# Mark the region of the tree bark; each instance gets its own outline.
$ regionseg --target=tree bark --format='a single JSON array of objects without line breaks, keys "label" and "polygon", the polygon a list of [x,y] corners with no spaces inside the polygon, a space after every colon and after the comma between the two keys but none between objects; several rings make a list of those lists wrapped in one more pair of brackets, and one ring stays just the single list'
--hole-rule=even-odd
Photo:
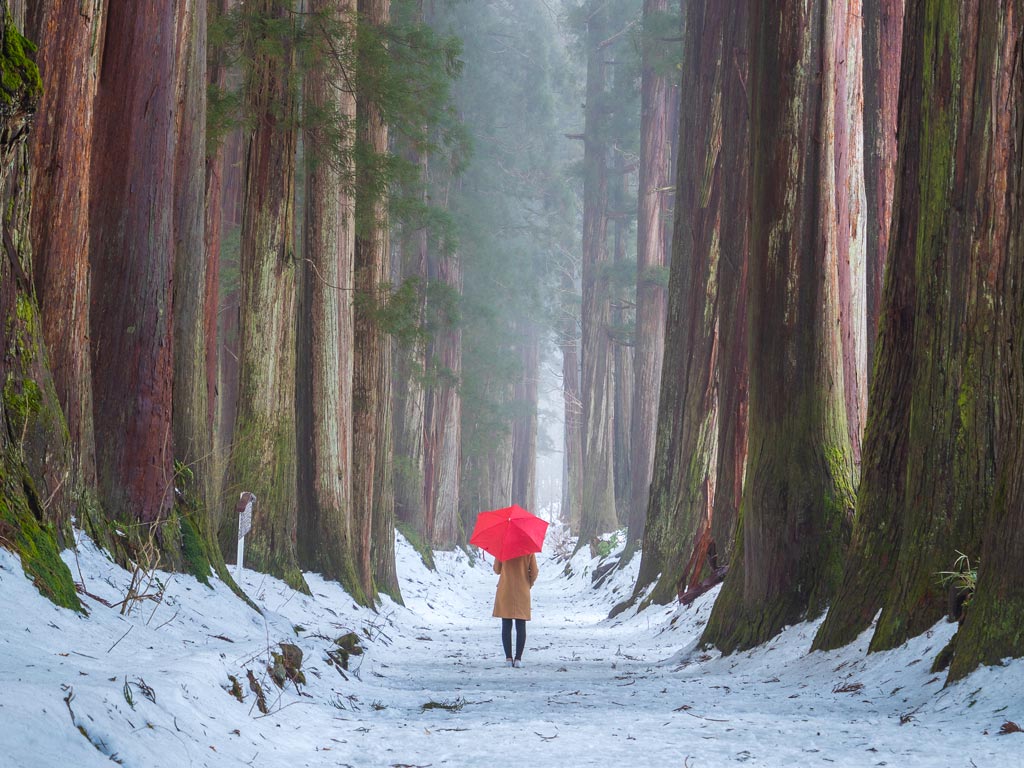
[{"label": "tree bark", "polygon": [[578,547],[600,534],[617,526],[614,494],[613,449],[614,402],[611,346],[609,337],[610,307],[609,285],[605,269],[608,259],[606,239],[608,194],[606,77],[604,55],[601,46],[606,30],[606,3],[592,3],[587,23],[587,68],[584,140],[584,199],[582,249],[582,320],[581,377],[583,468],[582,493],[582,514]]},{"label": "tree bark", "polygon": [[539,357],[539,330],[529,319],[519,320],[518,349],[521,367],[514,394],[515,419],[513,423],[513,456],[511,502],[531,511],[534,510],[535,499]]},{"label": "tree bark", "polygon": [[[666,266],[666,245],[663,235],[666,220],[670,219],[668,190],[671,172],[671,155],[670,124],[668,118],[670,91],[668,79],[654,71],[649,44],[643,51],[641,82],[641,126],[638,192],[637,241],[637,282],[631,457],[631,500],[629,510],[628,539],[631,544],[642,540],[653,469],[657,415],[665,338],[666,292],[660,279],[660,270]],[[644,0],[643,11],[645,20],[668,9],[668,0]]]},{"label": "tree bark", "polygon": [[[559,344],[562,354],[562,370],[564,411],[563,484],[562,517],[572,534],[579,535],[582,514],[582,490],[583,472],[582,449],[582,404],[580,392],[579,341],[579,322],[570,301],[563,301],[563,318],[561,323]],[[562,274],[561,289],[563,296],[575,295],[575,281],[567,266]]]},{"label": "tree bark", "polygon": [[865,261],[865,200],[863,110],[863,62],[861,36],[862,17],[861,0],[848,0],[836,9],[829,34],[833,36],[835,49],[843,52],[836,64],[833,84],[835,148],[834,154],[836,233],[839,302],[847,425],[855,466],[859,469],[861,458],[861,442],[867,406],[867,348]]},{"label": "tree bark", "polygon": [[835,155],[847,149],[835,141],[834,122],[844,105],[835,103],[833,83],[846,51],[831,34],[837,16],[846,14],[846,3],[825,1],[809,3],[754,3],[751,65],[753,178],[750,283],[750,450],[739,532],[731,567],[702,639],[727,653],[762,643],[788,625],[823,612],[839,581],[852,504],[853,463],[845,415],[842,351],[838,311]]},{"label": "tree bark", "polygon": [[71,574],[57,552],[71,543],[71,509],[56,494],[72,472],[72,448],[46,356],[39,309],[33,296],[30,236],[31,199],[29,142],[43,83],[33,62],[8,58],[9,53],[30,44],[23,35],[24,8],[10,8],[5,0],[0,0],[0,66],[3,70],[4,108],[0,113],[0,322],[3,326],[3,353],[0,357],[0,379],[3,383],[0,401],[0,545],[18,554],[26,575],[44,596],[61,606],[81,611]]},{"label": "tree bark", "polygon": [[[435,372],[433,384],[428,390],[425,401],[424,458],[424,498],[427,510],[429,539],[435,549],[452,549],[459,541],[459,490],[461,475],[461,397],[459,387],[462,370],[462,333],[457,326],[438,327],[428,349],[428,359]],[[463,291],[461,266],[457,254],[439,254],[430,260],[429,279],[447,286],[459,295]]]},{"label": "tree bark", "polygon": [[[358,170],[356,207],[357,229],[355,252],[355,352],[353,386],[353,504],[355,531],[357,572],[368,597],[375,598],[371,557],[371,540],[373,535],[384,536],[393,534],[385,531],[373,532],[374,486],[377,473],[378,437],[385,405],[384,398],[389,392],[389,367],[383,363],[388,357],[388,342],[375,313],[387,302],[383,285],[389,277],[387,203],[383,192],[376,191],[365,170]],[[358,139],[376,157],[383,157],[388,151],[388,127],[372,93],[357,93]],[[358,0],[358,11],[366,25],[380,35],[389,19],[389,3],[385,0]]]},{"label": "tree bark", "polygon": [[[290,33],[268,45],[261,24],[247,28],[244,43],[251,61],[244,86],[244,97],[254,122],[247,149],[240,257],[239,388],[234,436],[228,470],[227,503],[233,507],[233,494],[248,491],[258,496],[246,549],[246,564],[284,580],[292,587],[308,591],[296,558],[297,502],[295,408],[295,303],[294,200],[296,136],[295,98],[290,81],[294,71],[294,50]],[[292,17],[288,0],[262,0],[249,11],[279,23]]]},{"label": "tree bark", "polygon": [[305,171],[304,248],[299,274],[298,348],[296,420],[298,445],[298,555],[302,567],[339,582],[358,603],[367,604],[356,570],[351,491],[352,445],[353,310],[352,301],[355,229],[351,150],[356,109],[355,95],[345,84],[343,70],[331,49],[353,45],[355,0],[308,0],[309,15],[324,18],[330,28],[342,24],[348,39],[322,40],[314,64],[306,71],[304,82],[305,114],[332,115],[343,138],[332,138],[330,128],[311,120],[304,129]]},{"label": "tree bark", "polygon": [[699,533],[710,525],[711,506],[714,498],[718,408],[714,383],[717,363],[717,279],[720,254],[720,150],[722,146],[723,79],[731,62],[723,54],[723,36],[727,12],[725,5],[695,1],[688,5],[682,88],[701,108],[685,111],[680,124],[681,147],[677,177],[675,225],[664,360],[653,475],[640,569],[634,594],[638,594],[657,581],[649,600],[668,604],[686,587],[684,569]]},{"label": "tree bark", "polygon": [[[174,255],[173,212],[174,208],[176,4],[144,4],[115,0],[108,6],[102,67],[95,104],[90,191],[91,336],[97,473],[100,501],[108,520],[141,522],[131,533],[143,536],[163,521],[171,507],[174,478],[171,423],[172,407],[172,279]],[[164,539],[160,545],[173,549],[173,542]]]},{"label": "tree bark", "polygon": [[993,292],[999,299],[996,326],[988,344],[994,345],[993,366],[998,403],[995,452],[998,460],[992,504],[986,515],[976,589],[966,609],[966,617],[955,641],[955,653],[948,677],[952,681],[964,677],[980,664],[1003,665],[1003,659],[1024,657],[1024,636],[1020,630],[1024,616],[1024,459],[1024,352],[1024,225],[1020,216],[1024,195],[1024,45],[1024,3],[1014,0],[995,13],[988,5],[978,11],[979,48],[987,54],[978,69],[985,79],[975,94],[975,108],[985,114],[985,134],[991,138],[979,163],[983,183],[977,203],[990,217],[981,230],[981,247],[991,253]]},{"label": "tree bark", "polygon": [[92,368],[89,344],[90,323],[89,204],[94,108],[103,40],[105,2],[96,2],[85,15],[78,4],[49,0],[28,3],[27,31],[39,46],[35,56],[43,81],[43,91],[31,137],[33,180],[31,242],[34,253],[34,286],[42,313],[40,317],[54,381],[71,437],[75,477],[71,479],[65,493],[95,486],[96,478],[92,396]]},{"label": "tree bark", "polygon": [[866,181],[866,200],[865,221],[866,226],[865,261],[867,333],[866,357],[868,380],[872,378],[883,291],[883,278],[888,253],[897,157],[897,124],[904,0],[863,0],[864,177]]},{"label": "tree bark", "polygon": [[725,26],[723,48],[723,87],[721,174],[722,210],[730,212],[720,225],[720,256],[718,274],[718,327],[717,382],[719,403],[717,473],[711,523],[711,535],[720,565],[726,564],[732,551],[741,501],[747,449],[747,397],[748,385],[747,344],[747,272],[749,255],[750,199],[750,105],[747,92],[749,77],[749,4],[741,3],[736,6]]}]

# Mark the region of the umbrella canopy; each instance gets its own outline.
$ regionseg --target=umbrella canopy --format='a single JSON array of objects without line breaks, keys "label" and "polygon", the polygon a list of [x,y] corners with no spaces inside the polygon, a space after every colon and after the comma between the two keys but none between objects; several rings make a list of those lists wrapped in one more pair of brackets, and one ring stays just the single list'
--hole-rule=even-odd
[{"label": "umbrella canopy", "polygon": [[474,530],[470,539],[470,544],[480,547],[501,561],[541,551],[548,524],[547,522],[516,505],[508,507],[479,513]]}]

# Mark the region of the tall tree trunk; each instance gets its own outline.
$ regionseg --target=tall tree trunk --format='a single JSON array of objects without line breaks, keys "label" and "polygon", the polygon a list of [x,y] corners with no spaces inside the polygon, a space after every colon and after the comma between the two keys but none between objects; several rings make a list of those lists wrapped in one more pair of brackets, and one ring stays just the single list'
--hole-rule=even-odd
[{"label": "tall tree trunk", "polygon": [[899,91],[904,0],[862,0],[863,14],[864,171],[866,199],[865,221],[866,227],[865,259],[867,338],[866,358],[869,381],[873,374],[874,356],[883,292],[883,277],[888,253],[897,157],[897,102]]},{"label": "tall tree trunk", "polygon": [[83,15],[80,5],[56,0],[39,0],[28,4],[27,34],[39,44],[35,57],[42,75],[43,91],[32,135],[33,203],[30,241],[34,252],[34,286],[41,309],[42,329],[57,393],[66,418],[73,447],[74,476],[68,484],[67,492],[94,486],[96,478],[92,396],[92,368],[89,344],[90,321],[89,202],[94,108],[103,40],[105,2],[97,2]]},{"label": "tall tree trunk", "polygon": [[725,27],[723,47],[724,66],[721,164],[722,188],[721,210],[731,212],[720,224],[720,250],[718,277],[718,360],[717,381],[719,404],[717,474],[711,524],[711,538],[717,552],[718,564],[724,564],[732,551],[741,502],[747,447],[747,268],[749,256],[750,194],[749,182],[750,132],[750,107],[746,85],[749,80],[749,3],[736,5]]},{"label": "tall tree trunk", "polygon": [[514,396],[515,418],[513,424],[513,454],[511,502],[532,511],[535,503],[539,358],[539,330],[528,318],[519,321],[519,338],[520,376],[516,383]]},{"label": "tall tree trunk", "polygon": [[[101,504],[109,520],[142,522],[142,528],[131,531],[145,537],[148,528],[163,522],[172,505],[174,478],[171,423],[172,409],[172,280],[174,256],[173,210],[176,110],[175,68],[177,4],[146,4],[113,0],[108,7],[102,68],[95,105],[90,192],[91,333],[97,476]],[[161,546],[171,551],[177,542],[163,538]]]},{"label": "tall tree trunk", "polygon": [[592,537],[617,527],[614,493],[613,454],[613,426],[614,410],[611,343],[609,338],[610,302],[608,279],[605,269],[608,259],[606,239],[608,192],[608,120],[604,53],[601,46],[605,36],[607,10],[605,2],[594,2],[587,23],[587,74],[584,142],[584,199],[582,249],[582,327],[581,372],[583,464],[582,515],[578,547],[588,543]]},{"label": "tall tree trunk", "polygon": [[863,90],[861,30],[862,23],[861,0],[846,0],[834,12],[832,28],[826,32],[835,38],[834,47],[844,53],[837,62],[832,86],[834,105],[833,123],[837,149],[833,154],[835,181],[836,238],[840,321],[847,423],[855,466],[860,467],[862,435],[867,405],[867,368],[865,284],[865,184],[863,172]]},{"label": "tall tree trunk", "polygon": [[374,499],[370,556],[372,566],[375,592],[383,592],[397,602],[402,603],[395,558],[395,490],[393,472],[394,456],[392,404],[393,396],[391,341],[390,337],[385,337],[385,353],[381,361],[381,377],[384,389],[381,394],[382,407],[377,421],[377,458],[374,482]]},{"label": "tall tree trunk", "polygon": [[1024,616],[1024,453],[1024,288],[1024,221],[1021,216],[1024,193],[1024,3],[1015,0],[996,12],[988,6],[978,12],[980,48],[992,57],[978,63],[983,85],[975,92],[975,108],[986,114],[987,152],[978,160],[983,181],[976,202],[990,217],[981,228],[981,246],[992,254],[994,293],[998,298],[999,315],[989,344],[997,346],[993,358],[998,404],[995,451],[998,461],[992,505],[986,516],[976,588],[957,638],[949,679],[960,679],[981,664],[1002,665],[1004,658],[1024,656],[1024,636],[1020,630]]},{"label": "tall tree trunk", "polygon": [[708,527],[714,495],[718,408],[714,384],[717,352],[717,284],[721,201],[720,154],[722,143],[722,105],[724,69],[733,63],[722,54],[726,7],[717,3],[693,2],[688,4],[682,89],[700,108],[686,111],[680,125],[681,147],[677,177],[675,226],[662,383],[652,482],[641,563],[635,595],[657,581],[649,599],[666,604],[685,588],[684,568],[700,532]]},{"label": "tall tree trunk", "polygon": [[[232,504],[234,494],[249,491],[258,496],[251,531],[247,539],[246,564],[282,579],[298,590],[308,591],[296,558],[297,505],[295,409],[295,301],[294,200],[296,140],[295,99],[291,82],[295,55],[290,32],[268,45],[263,24],[253,24],[246,32],[245,47],[252,58],[243,92],[255,125],[248,140],[240,254],[239,389],[234,435],[228,471],[227,503]],[[248,11],[273,22],[276,29],[293,16],[289,0],[262,0]]]},{"label": "tall tree trunk", "polygon": [[[610,330],[609,338],[613,340],[612,351],[613,432],[612,437],[613,483],[617,525],[628,525],[631,496],[631,455],[634,376],[633,372],[634,358],[632,340],[626,332],[629,322],[631,309],[626,307],[625,291],[620,288],[611,303]],[[613,264],[624,265],[627,260],[626,247],[628,222],[632,217],[628,211],[626,183],[627,169],[624,153],[617,148],[609,205],[615,212],[613,223]],[[621,92],[624,80],[627,88],[633,88],[632,78],[620,68],[616,73],[617,89]]]},{"label": "tall tree trunk", "polygon": [[[563,403],[564,408],[563,465],[563,495],[561,516],[573,534],[579,534],[582,515],[582,478],[583,472],[582,449],[582,404],[580,392],[579,340],[579,322],[572,308],[573,303],[565,299],[563,303],[563,318],[560,329],[560,347],[562,354]],[[574,296],[575,292],[575,281],[567,266],[562,275],[561,290],[564,297]]]},{"label": "tall tree trunk", "polygon": [[[306,175],[302,262],[299,271],[298,353],[296,419],[298,446],[298,555],[302,567],[339,582],[358,603],[367,603],[356,570],[351,492],[353,331],[352,289],[355,240],[354,200],[351,192],[353,128],[356,109],[355,94],[345,86],[342,65],[331,49],[353,45],[355,0],[309,0],[308,11],[313,17],[324,16],[331,27],[342,24],[349,38],[318,41],[317,62],[306,71],[304,83],[305,114],[330,115],[341,124],[333,127],[309,123],[304,132]],[[331,127],[341,130],[340,138],[332,138]]]},{"label": "tall tree trunk", "polygon": [[19,554],[26,575],[41,593],[60,606],[81,610],[70,571],[58,555],[58,548],[70,544],[71,505],[55,496],[72,471],[72,450],[53,379],[49,371],[38,307],[33,297],[30,234],[31,198],[29,141],[43,85],[38,68],[28,59],[17,60],[15,55],[31,44],[24,36],[24,8],[10,8],[5,0],[0,0],[0,51],[2,56],[4,108],[0,112],[0,322],[4,330],[0,372],[4,395],[0,399],[0,546]]},{"label": "tall tree trunk", "polygon": [[[427,393],[424,412],[424,498],[427,511],[429,540],[436,549],[452,549],[459,541],[459,496],[461,453],[461,396],[459,390],[462,354],[461,330],[453,325],[438,328],[429,348],[428,358],[434,369],[433,382]],[[444,254],[434,257],[428,275],[429,279],[445,285],[461,295],[462,289],[462,271],[456,254]]]},{"label": "tall tree trunk", "polygon": [[[223,516],[222,499],[224,472],[223,437],[221,428],[222,412],[220,350],[221,345],[220,324],[221,284],[220,278],[223,223],[225,137],[207,135],[205,154],[205,207],[204,240],[206,282],[204,305],[204,330],[206,342],[207,421],[210,433],[213,468],[211,480],[212,495],[209,501],[213,530],[218,541]],[[215,48],[208,51],[206,81],[209,88],[221,90],[225,88],[228,74],[223,57],[223,51]],[[208,19],[221,18],[228,10],[228,0],[211,0],[208,4]]]},{"label": "tall tree trunk", "polygon": [[835,155],[849,150],[835,140],[834,121],[845,105],[837,105],[833,83],[846,51],[832,34],[837,16],[846,16],[846,3],[825,0],[809,3],[754,3],[751,65],[753,182],[750,278],[750,453],[736,549],[726,581],[702,638],[727,653],[756,645],[776,635],[786,625],[823,612],[839,581],[852,504],[853,465],[845,415],[842,354],[838,311]]},{"label": "tall tree trunk", "polygon": [[1007,232],[1009,179],[1020,163],[1008,150],[1014,141],[1009,92],[1015,56],[1019,62],[1019,9],[992,15],[979,4],[936,1],[907,7],[902,57],[898,172],[889,263],[865,457],[865,475],[861,483],[853,549],[847,563],[843,587],[814,644],[827,649],[853,639],[882,608],[870,650],[889,649],[928,629],[947,609],[947,596],[934,574],[951,568],[957,552],[978,553],[983,512],[992,504],[996,455],[993,373],[1001,364],[995,337],[996,280],[1011,240]]},{"label": "tall tree trunk", "polygon": [[[373,532],[374,486],[377,473],[378,437],[386,404],[383,399],[389,392],[389,367],[383,363],[388,357],[388,341],[375,315],[387,299],[383,286],[389,275],[388,248],[387,201],[363,169],[358,173],[356,213],[358,223],[355,251],[355,354],[353,384],[353,505],[356,540],[357,571],[365,592],[372,600],[375,596],[371,555],[371,539],[373,535],[390,536],[391,532],[383,531]],[[357,95],[359,140],[368,152],[382,158],[388,151],[388,127],[373,94],[362,92]],[[389,22],[389,2],[385,0],[358,0],[358,10],[363,22],[379,38],[373,43],[383,45],[383,27]]]},{"label": "tall tree trunk", "polygon": [[[427,344],[417,339],[409,344],[394,347],[395,383],[393,405],[395,452],[394,480],[396,513],[397,519],[411,526],[421,538],[427,538],[427,507],[424,497],[426,482],[424,471],[425,389]],[[398,271],[400,281],[412,280],[420,283],[417,322],[424,323],[425,316],[428,240],[427,229],[420,227],[408,235],[404,233],[400,243]],[[428,170],[426,155],[412,152],[410,159],[416,162],[421,170],[423,180],[426,181]],[[426,202],[425,190],[422,201]]]},{"label": "tall tree trunk", "polygon": [[[657,73],[651,61],[650,31],[645,29],[641,82],[641,126],[638,192],[636,321],[631,452],[631,497],[628,526],[628,540],[632,545],[642,540],[653,468],[657,415],[665,337],[666,295],[660,273],[666,262],[665,241],[662,236],[666,220],[670,219],[668,190],[671,172],[671,149],[669,113],[670,90],[667,78]],[[669,0],[644,0],[643,11],[645,23],[655,14],[667,12]]]},{"label": "tall tree trunk", "polygon": [[180,4],[177,63],[177,141],[174,172],[174,271],[173,308],[174,365],[172,430],[174,458],[186,468],[175,477],[175,485],[185,492],[183,526],[193,526],[205,545],[203,554],[185,546],[189,570],[204,582],[208,565],[212,565],[222,580],[234,584],[225,567],[216,535],[219,482],[210,399],[214,390],[208,345],[216,343],[216,333],[210,338],[211,315],[215,324],[216,283],[210,281],[206,233],[206,180],[207,0],[191,0]]}]

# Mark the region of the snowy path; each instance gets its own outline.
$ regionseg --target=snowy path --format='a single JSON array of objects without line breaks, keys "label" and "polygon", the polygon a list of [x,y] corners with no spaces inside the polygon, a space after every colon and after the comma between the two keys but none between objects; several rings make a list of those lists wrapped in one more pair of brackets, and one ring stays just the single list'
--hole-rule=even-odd
[{"label": "snowy path", "polygon": [[[570,578],[549,558],[542,558],[523,670],[504,668],[497,620],[490,617],[495,579],[488,562],[471,564],[464,553],[439,554],[437,572],[429,572],[401,540],[397,554],[406,608],[389,603],[377,614],[355,607],[337,586],[310,575],[313,597],[298,595],[277,581],[247,570],[242,584],[265,612],[258,615],[216,582],[211,590],[184,576],[168,576],[165,600],[124,617],[90,598],[88,618],[55,607],[39,597],[12,556],[0,549],[0,597],[7,608],[0,624],[0,768],[108,766],[113,758],[127,766],[387,767],[398,766],[489,766],[514,760],[528,766],[649,766],[981,766],[998,768],[1024,765],[1024,734],[996,735],[1003,721],[1024,722],[1024,663],[980,672],[946,691],[927,668],[954,628],[944,623],[901,649],[865,658],[863,641],[833,654],[806,654],[815,625],[793,626],[767,648],[723,659],[693,649],[714,595],[708,594],[691,609],[656,607],[616,622],[604,620],[608,609],[631,585],[635,564],[595,591],[587,573],[596,564],[577,554]],[[307,686],[277,691],[266,677],[267,650],[285,640],[303,648]],[[113,601],[123,594],[127,574],[86,545],[79,554],[83,577],[92,592]],[[351,629],[371,638],[344,677],[326,662],[332,639]],[[246,679],[249,670],[267,686],[270,715],[260,717]],[[241,704],[227,693],[229,674],[241,679],[245,699]],[[152,701],[136,682],[152,688]]]}]

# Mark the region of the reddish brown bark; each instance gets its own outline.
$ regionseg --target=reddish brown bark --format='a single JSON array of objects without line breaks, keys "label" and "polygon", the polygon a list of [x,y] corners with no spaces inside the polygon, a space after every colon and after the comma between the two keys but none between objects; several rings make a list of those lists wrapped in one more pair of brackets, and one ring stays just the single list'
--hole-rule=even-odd
[{"label": "reddish brown bark", "polygon": [[754,2],[750,91],[752,99],[752,208],[750,278],[750,450],[736,553],[702,639],[727,653],[762,643],[790,623],[822,612],[839,582],[852,502],[853,465],[845,414],[842,349],[839,328],[834,120],[843,109],[832,96],[837,70],[845,65],[845,54],[831,34],[847,4],[825,0],[818,2]]},{"label": "reddish brown bark", "polygon": [[724,56],[725,5],[697,1],[688,5],[681,88],[701,107],[684,112],[680,125],[680,151],[676,191],[676,211],[663,370],[652,481],[641,563],[635,593],[657,581],[649,599],[662,603],[672,601],[685,586],[685,564],[690,557],[702,528],[709,526],[714,487],[718,414],[715,378],[717,363],[717,278],[720,258],[721,170],[723,80],[729,59]]},{"label": "reddish brown bark", "polygon": [[57,393],[68,422],[77,477],[71,484],[95,484],[95,447],[93,431],[92,368],[89,346],[90,322],[89,214],[94,102],[99,76],[100,53],[103,47],[104,11],[106,3],[90,4],[90,14],[83,14],[78,4],[49,0],[29,3],[27,33],[39,46],[35,57],[43,79],[43,92],[32,137],[33,203],[31,231],[35,291],[42,309],[41,320]]},{"label": "reddish brown bark", "polygon": [[175,110],[175,4],[140,4],[115,0],[108,7],[102,70],[96,99],[90,196],[91,332],[97,473],[101,503],[110,519],[159,523],[171,505],[173,481],[171,438],[172,383],[171,290],[173,259],[173,194]]},{"label": "reddish brown bark", "polygon": [[865,256],[867,339],[866,357],[869,381],[873,374],[874,358],[883,290],[883,279],[888,251],[897,158],[897,102],[899,90],[904,0],[863,0],[864,177],[866,182],[866,249]]},{"label": "reddish brown bark", "polygon": [[748,388],[747,341],[747,273],[749,252],[750,200],[749,194],[750,110],[747,88],[749,80],[749,4],[743,3],[737,5],[725,28],[723,49],[724,67],[722,124],[722,209],[731,213],[720,223],[720,255],[718,275],[718,325],[719,343],[717,380],[719,404],[717,474],[711,524],[711,534],[719,565],[727,564],[732,551],[741,500],[747,448],[747,392]]}]

